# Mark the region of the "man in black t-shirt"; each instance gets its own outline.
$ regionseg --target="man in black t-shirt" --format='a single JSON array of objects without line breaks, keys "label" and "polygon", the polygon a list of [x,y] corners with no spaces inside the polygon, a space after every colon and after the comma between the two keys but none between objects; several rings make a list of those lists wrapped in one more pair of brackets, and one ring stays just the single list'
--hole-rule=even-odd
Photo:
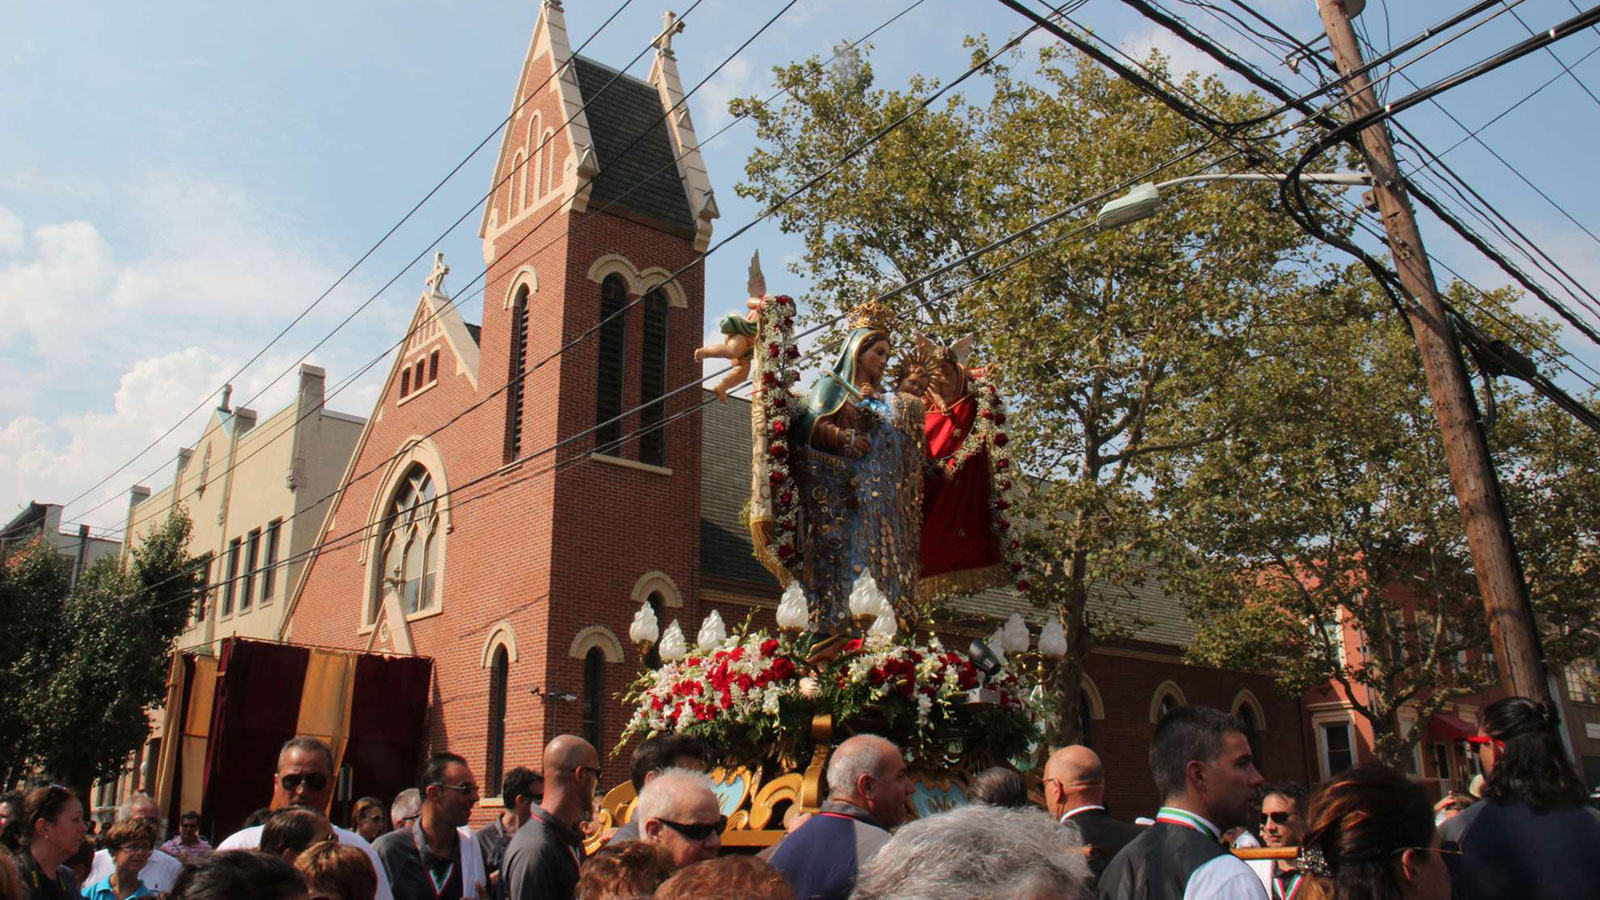
[{"label": "man in black t-shirt", "polygon": [[577,825],[590,811],[601,771],[597,751],[588,741],[573,735],[561,735],[549,743],[544,752],[545,801],[531,809],[531,818],[519,828],[507,848],[501,870],[506,900],[542,900],[573,897],[583,856],[582,837]]}]

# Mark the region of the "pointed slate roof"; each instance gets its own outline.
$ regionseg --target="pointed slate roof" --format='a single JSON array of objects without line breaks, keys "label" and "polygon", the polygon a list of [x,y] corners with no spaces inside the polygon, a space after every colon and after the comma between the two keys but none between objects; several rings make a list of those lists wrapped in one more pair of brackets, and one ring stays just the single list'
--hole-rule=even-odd
[{"label": "pointed slate roof", "polygon": [[696,223],[675,163],[676,156],[666,129],[665,110],[655,87],[582,56],[574,56],[573,65],[581,91],[599,172],[591,187],[589,209],[598,209],[615,201],[612,211],[625,210],[692,231]]}]

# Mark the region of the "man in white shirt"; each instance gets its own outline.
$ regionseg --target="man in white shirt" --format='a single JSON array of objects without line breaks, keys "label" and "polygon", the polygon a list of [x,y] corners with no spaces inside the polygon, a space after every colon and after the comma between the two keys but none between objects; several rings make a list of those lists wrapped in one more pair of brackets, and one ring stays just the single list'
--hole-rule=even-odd
[{"label": "man in white shirt", "polygon": [[[292,805],[305,807],[326,814],[333,787],[334,760],[331,749],[319,739],[308,737],[296,737],[285,743],[280,751],[270,807],[276,810]],[[354,832],[335,826],[334,832],[340,843],[356,847],[367,854],[379,876],[376,900],[393,900],[391,889],[379,859],[369,843]],[[216,846],[217,852],[259,848],[262,826],[252,826],[235,833]]]},{"label": "man in white shirt", "polygon": [[1227,851],[1220,842],[1223,831],[1251,822],[1256,794],[1263,780],[1255,765],[1243,724],[1236,717],[1211,708],[1185,706],[1171,710],[1158,724],[1149,749],[1152,774],[1165,799],[1154,824],[1125,847],[1110,863],[1099,883],[1099,896],[1105,900],[1268,900],[1261,882],[1247,864]]},{"label": "man in white shirt", "polygon": [[[183,865],[182,861],[158,849],[153,848],[146,864],[139,874],[140,882],[151,891],[158,893],[170,892]],[[153,799],[146,794],[136,793],[118,809],[117,822],[132,819],[147,819],[155,825],[158,834],[165,834],[159,823],[159,808]],[[110,851],[101,848],[94,854],[90,874],[86,883],[93,884],[112,874],[115,868]]]}]

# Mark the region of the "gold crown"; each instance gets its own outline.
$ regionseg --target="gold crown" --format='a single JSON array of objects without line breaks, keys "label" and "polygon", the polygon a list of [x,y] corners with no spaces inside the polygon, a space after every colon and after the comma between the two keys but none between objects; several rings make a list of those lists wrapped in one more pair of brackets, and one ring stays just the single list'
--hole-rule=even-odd
[{"label": "gold crown", "polygon": [[850,320],[852,328],[870,328],[886,332],[892,332],[894,317],[891,309],[877,300],[870,300],[856,306],[852,311]]}]

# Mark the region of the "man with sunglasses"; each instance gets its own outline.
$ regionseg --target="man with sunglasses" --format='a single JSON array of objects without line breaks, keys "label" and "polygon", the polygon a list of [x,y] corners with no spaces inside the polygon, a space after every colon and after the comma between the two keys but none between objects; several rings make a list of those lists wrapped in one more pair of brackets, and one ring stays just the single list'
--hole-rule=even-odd
[{"label": "man with sunglasses", "polygon": [[466,760],[457,754],[442,752],[430,756],[418,785],[422,798],[421,814],[415,822],[379,837],[374,845],[396,900],[462,900],[487,896],[481,853],[470,830],[465,828],[479,799],[478,789]]},{"label": "man with sunglasses", "polygon": [[[1298,847],[1304,839],[1306,828],[1304,817],[1309,792],[1305,786],[1290,781],[1267,784],[1262,790],[1259,834],[1266,848]],[[1295,896],[1303,876],[1294,860],[1253,860],[1248,863],[1259,877],[1271,900],[1284,900]]]},{"label": "man with sunglasses", "polygon": [[[334,761],[331,749],[318,738],[301,736],[290,739],[281,747],[273,780],[273,791],[270,807],[275,810],[293,806],[301,806],[326,815],[334,784]],[[216,851],[259,849],[262,827],[258,825],[241,829],[217,845]],[[366,853],[377,872],[382,873],[381,862],[369,843],[355,832],[334,826],[334,833],[340,843],[356,847]],[[376,900],[393,900],[391,889],[386,879],[379,877]]]},{"label": "man with sunglasses", "polygon": [[634,819],[640,823],[641,840],[659,845],[668,852],[675,866],[681,868],[701,860],[715,858],[721,847],[721,833],[727,824],[710,779],[702,773],[687,769],[671,768],[662,771],[646,785],[635,808]]},{"label": "man with sunglasses", "polygon": [[1105,786],[1103,764],[1098,755],[1087,746],[1073,745],[1057,750],[1047,761],[1042,785],[1048,810],[1058,821],[1076,827],[1089,851],[1090,871],[1097,880],[1118,852],[1142,832],[1138,826],[1112,818],[1103,804]]},{"label": "man with sunglasses", "polygon": [[531,808],[531,817],[517,829],[506,849],[500,875],[507,900],[541,900],[574,896],[583,855],[583,838],[578,824],[589,816],[601,772],[597,750],[587,741],[575,735],[560,735],[547,745],[543,754],[544,800]]}]

